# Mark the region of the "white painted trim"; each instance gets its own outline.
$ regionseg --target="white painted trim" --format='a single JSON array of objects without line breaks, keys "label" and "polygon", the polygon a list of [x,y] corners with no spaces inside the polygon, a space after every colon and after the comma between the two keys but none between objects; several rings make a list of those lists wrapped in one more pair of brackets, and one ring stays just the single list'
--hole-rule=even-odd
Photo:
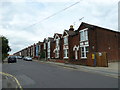
[{"label": "white painted trim", "polygon": [[58,37],[59,40],[60,38],[58,34],[55,34],[54,42],[56,39],[57,41],[56,37]]},{"label": "white painted trim", "polygon": [[[65,40],[66,36],[68,41],[68,36],[67,35],[63,37]],[[68,45],[69,42],[67,44],[63,43],[65,44],[63,45]],[[64,42],[64,40],[62,41]]]},{"label": "white painted trim", "polygon": [[87,59],[87,57],[81,57],[81,59]]},{"label": "white painted trim", "polygon": [[62,34],[61,38],[65,37],[63,36],[64,32],[68,35],[65,36],[69,36],[69,34],[64,30],[63,34]]},{"label": "white painted trim", "polygon": [[75,59],[78,59],[78,52],[79,51],[75,50]]},{"label": "white painted trim", "polygon": [[[80,49],[81,54],[81,58],[84,59],[88,58],[87,57],[85,47],[90,47],[87,45],[83,45],[85,46],[82,46],[79,48],[83,47],[84,49],[84,53],[86,57],[82,57],[82,50]],[[89,51],[88,50],[88,52],[89,52]]]},{"label": "white painted trim", "polygon": [[87,28],[85,28],[79,31],[80,32],[87,30],[89,29]]},{"label": "white painted trim", "polygon": [[90,46],[88,45],[83,45],[79,46],[80,48],[86,46]]},{"label": "white painted trim", "polygon": [[73,48],[73,50],[74,52],[76,48],[78,52],[79,48],[79,44],[78,47],[76,44]]},{"label": "white painted trim", "polygon": [[63,57],[64,59],[68,59],[68,57]]},{"label": "white painted trim", "polygon": [[[86,29],[83,29],[79,31],[80,35],[80,36],[79,39],[80,37],[80,42],[87,41],[88,41],[88,28],[84,28]],[[85,40],[81,40],[81,32],[83,32],[83,36]],[[87,40],[86,38],[85,31],[87,31]]]}]

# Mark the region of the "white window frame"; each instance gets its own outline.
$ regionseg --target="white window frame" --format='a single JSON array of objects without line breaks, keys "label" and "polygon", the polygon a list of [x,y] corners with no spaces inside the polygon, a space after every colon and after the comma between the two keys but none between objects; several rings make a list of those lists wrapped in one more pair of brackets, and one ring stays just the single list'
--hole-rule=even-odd
[{"label": "white window frame", "polygon": [[60,46],[59,45],[59,39],[56,39],[56,47]]},{"label": "white window frame", "polygon": [[48,49],[47,52],[48,54],[48,58],[50,58],[50,42],[49,40],[47,45]]},{"label": "white window frame", "polygon": [[64,59],[68,59],[68,48],[65,48],[64,51]]},{"label": "white window frame", "polygon": [[49,59],[50,57],[50,49],[47,50],[48,56]]},{"label": "white window frame", "polygon": [[[80,33],[80,42],[85,41],[89,40],[88,39],[88,28],[86,28],[84,29],[79,31]],[[82,34],[81,35],[81,33],[82,33]]]},{"label": "white window frame", "polygon": [[59,50],[56,50],[55,53],[55,58],[59,58]]},{"label": "white window frame", "polygon": [[39,52],[41,52],[41,45],[39,45]]},{"label": "white window frame", "polygon": [[[89,45],[83,45],[85,46],[80,46],[81,53],[81,57],[82,59],[86,59],[87,58],[87,54],[86,53],[90,52],[88,51],[90,50],[86,51],[86,47],[89,47]],[[82,53],[84,53],[84,57],[82,57]],[[83,52],[81,48],[84,48],[84,50]]]},{"label": "white window frame", "polygon": [[44,43],[44,49],[46,49],[46,43]]},{"label": "white window frame", "polygon": [[48,43],[48,49],[50,49],[50,40]]},{"label": "white window frame", "polygon": [[64,37],[64,45],[68,45],[68,36],[64,36],[63,39]]},{"label": "white window frame", "polygon": [[78,52],[79,51],[75,50],[75,59],[78,59]]}]

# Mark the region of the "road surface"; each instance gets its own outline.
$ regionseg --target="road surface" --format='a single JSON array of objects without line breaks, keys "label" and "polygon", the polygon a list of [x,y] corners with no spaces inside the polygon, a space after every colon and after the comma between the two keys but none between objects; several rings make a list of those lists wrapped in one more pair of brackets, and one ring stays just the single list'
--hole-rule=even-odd
[{"label": "road surface", "polygon": [[42,62],[30,61],[25,61],[21,59],[20,61],[19,59],[17,63],[6,64],[8,63],[4,64],[3,65],[3,72],[8,73],[16,77],[19,82],[23,88],[118,88],[118,79],[102,75],[96,73],[92,73],[88,72],[80,71],[74,69],[66,68],[52,64]]}]

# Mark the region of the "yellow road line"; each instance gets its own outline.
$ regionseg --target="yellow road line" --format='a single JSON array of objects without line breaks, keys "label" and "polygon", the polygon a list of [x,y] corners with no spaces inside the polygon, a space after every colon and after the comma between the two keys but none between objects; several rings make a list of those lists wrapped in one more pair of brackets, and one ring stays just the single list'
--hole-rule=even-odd
[{"label": "yellow road line", "polygon": [[16,77],[15,77],[12,75],[7,73],[1,72],[0,73],[0,74],[8,76],[14,78],[14,79],[18,85],[20,89],[20,90],[24,90],[23,89]]}]

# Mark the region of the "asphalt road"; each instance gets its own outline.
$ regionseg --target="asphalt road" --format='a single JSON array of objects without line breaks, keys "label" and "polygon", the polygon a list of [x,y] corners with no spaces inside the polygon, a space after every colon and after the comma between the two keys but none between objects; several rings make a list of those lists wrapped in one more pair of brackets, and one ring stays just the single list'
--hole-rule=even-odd
[{"label": "asphalt road", "polygon": [[41,62],[29,61],[18,60],[18,62],[17,63],[7,64],[7,63],[2,65],[3,71],[4,72],[11,74],[16,77],[23,88],[118,88],[118,80],[117,78],[113,78],[111,77],[105,76],[98,74],[88,72],[80,71],[68,68],[66,68],[52,64],[45,63]]}]

